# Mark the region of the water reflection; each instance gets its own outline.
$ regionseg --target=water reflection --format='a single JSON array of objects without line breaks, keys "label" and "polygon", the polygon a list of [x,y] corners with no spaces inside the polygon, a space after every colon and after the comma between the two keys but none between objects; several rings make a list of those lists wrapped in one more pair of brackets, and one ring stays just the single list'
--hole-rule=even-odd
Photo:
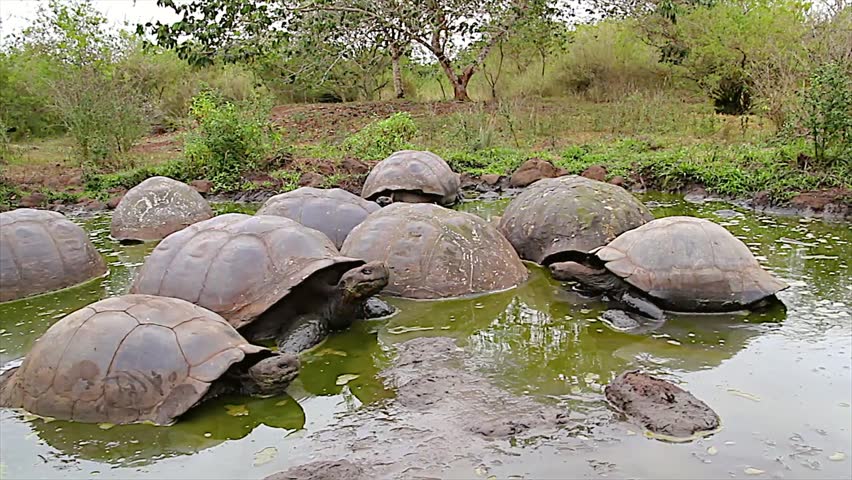
[{"label": "water reflection", "polygon": [[191,410],[175,425],[167,427],[140,424],[111,426],[107,424],[91,424],[33,419],[29,423],[36,435],[57,451],[54,455],[58,460],[67,457],[99,461],[123,467],[139,466],[176,456],[193,454],[220,444],[226,441],[244,438],[261,424],[290,431],[301,429],[305,423],[305,414],[297,401],[287,395],[263,399],[227,396],[203,404]]}]

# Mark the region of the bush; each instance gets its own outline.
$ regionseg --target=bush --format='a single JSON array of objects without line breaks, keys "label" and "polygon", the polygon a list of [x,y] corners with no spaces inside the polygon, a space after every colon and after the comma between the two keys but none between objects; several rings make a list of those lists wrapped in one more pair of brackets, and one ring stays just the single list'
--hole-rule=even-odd
[{"label": "bush", "polygon": [[187,134],[184,152],[190,169],[199,172],[214,183],[214,188],[218,191],[237,190],[241,185],[242,174],[257,167],[276,147],[280,137],[272,131],[272,126],[267,119],[266,103],[260,99],[249,102],[234,103],[221,100],[209,91],[195,97],[190,110],[197,123],[197,127]]},{"label": "bush", "polygon": [[811,75],[810,84],[804,92],[805,116],[803,123],[808,131],[809,138],[813,145],[815,158],[818,162],[825,164],[835,159],[842,159],[848,164],[852,155],[852,82],[844,68],[839,63],[830,63],[819,67]]},{"label": "bush", "polygon": [[346,154],[365,160],[382,160],[398,150],[412,149],[411,141],[418,132],[418,128],[408,112],[398,112],[388,118],[371,123],[359,131],[344,140],[342,148]]},{"label": "bush", "polygon": [[66,129],[75,141],[78,155],[82,164],[89,169],[100,171],[114,168],[119,155],[128,151],[136,141],[144,135],[148,127],[141,97],[132,87],[105,74],[89,68],[68,68],[64,77],[55,82],[52,90],[53,106]]}]

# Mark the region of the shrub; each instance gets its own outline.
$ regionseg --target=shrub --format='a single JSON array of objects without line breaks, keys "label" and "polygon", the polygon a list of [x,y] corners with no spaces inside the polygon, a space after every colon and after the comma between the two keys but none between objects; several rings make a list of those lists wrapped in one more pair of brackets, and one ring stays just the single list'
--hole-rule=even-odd
[{"label": "shrub", "polygon": [[64,126],[75,142],[78,155],[81,162],[85,167],[100,171],[114,167],[119,155],[128,151],[136,141],[144,135],[148,128],[141,97],[131,86],[115,80],[106,74],[87,68],[69,68],[65,76],[54,83],[52,91],[52,103]]},{"label": "shrub", "polygon": [[852,82],[844,68],[839,63],[830,63],[818,67],[811,76],[810,84],[804,92],[805,116],[803,123],[808,131],[809,138],[813,145],[816,160],[824,164],[835,158],[850,162],[849,158],[852,154]]},{"label": "shrub", "polygon": [[409,149],[413,148],[410,142],[418,132],[418,128],[408,112],[398,112],[388,118],[371,123],[359,131],[345,139],[342,145],[344,152],[357,158],[368,160],[382,160],[396,151]]},{"label": "shrub", "polygon": [[272,152],[280,137],[272,131],[272,127],[267,118],[267,109],[263,108],[266,103],[260,99],[250,102],[233,103],[219,99],[209,91],[202,93],[194,98],[190,111],[197,122],[197,127],[186,136],[184,153],[191,169],[196,169],[213,182],[216,190],[221,191],[234,190],[240,188],[242,175],[246,172],[257,167]]}]

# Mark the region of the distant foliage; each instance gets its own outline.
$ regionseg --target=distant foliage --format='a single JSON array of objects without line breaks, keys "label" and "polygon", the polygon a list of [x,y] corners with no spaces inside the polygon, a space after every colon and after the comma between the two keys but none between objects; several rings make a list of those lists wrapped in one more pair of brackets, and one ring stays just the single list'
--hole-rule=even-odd
[{"label": "distant foliage", "polygon": [[816,160],[821,163],[844,162],[848,168],[852,163],[852,81],[847,70],[837,63],[830,63],[819,67],[812,73],[809,86],[804,90],[805,117],[803,123],[808,131],[809,138],[813,145]]},{"label": "distant foliage", "polygon": [[359,131],[344,140],[342,147],[346,154],[365,160],[382,160],[398,150],[413,149],[411,142],[418,132],[417,126],[408,112],[398,112],[388,118],[371,123]]},{"label": "distant foliage", "polygon": [[267,118],[268,112],[267,103],[260,99],[254,101],[237,103],[223,101],[211,92],[204,92],[193,99],[190,111],[198,125],[186,136],[184,153],[191,167],[213,182],[215,189],[222,191],[235,190],[241,186],[242,174],[257,167],[276,147],[279,137],[273,130]]}]

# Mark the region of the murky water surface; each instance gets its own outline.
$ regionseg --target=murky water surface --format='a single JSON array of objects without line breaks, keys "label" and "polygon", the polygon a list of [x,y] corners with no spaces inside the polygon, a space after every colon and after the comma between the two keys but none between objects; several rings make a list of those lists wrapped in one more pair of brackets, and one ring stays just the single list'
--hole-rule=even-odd
[{"label": "murky water surface", "polygon": [[[387,320],[362,322],[306,354],[303,371],[286,396],[266,399],[228,397],[200,406],[172,427],[91,425],[35,419],[10,410],[0,411],[0,478],[259,478],[311,458],[310,432],[334,427],[347,412],[373,408],[394,395],[378,378],[394,343],[425,335],[452,336],[465,351],[468,367],[484,374],[496,384],[515,393],[566,406],[577,420],[607,416],[601,387],[624,369],[642,367],[682,385],[714,408],[722,418],[724,428],[714,436],[685,444],[669,444],[643,437],[641,430],[614,417],[606,426],[569,433],[576,441],[569,446],[548,438],[524,444],[496,439],[493,447],[506,454],[484,466],[471,461],[447,462],[433,475],[461,478],[557,478],[606,476],[620,478],[852,478],[852,282],[850,278],[852,230],[848,224],[757,214],[720,203],[689,204],[671,196],[649,195],[643,198],[658,216],[685,214],[709,218],[727,227],[750,247],[763,265],[792,286],[779,295],[788,309],[748,315],[679,316],[648,336],[613,332],[598,320],[603,304],[578,296],[531,265],[531,281],[515,290],[470,299],[420,302],[393,299],[401,313]],[[110,276],[80,287],[0,306],[0,364],[22,357],[48,327],[64,315],[100,298],[125,292],[134,273],[154,245],[121,246],[108,238],[109,218],[79,219],[110,263]],[[487,217],[501,213],[506,201],[466,203],[459,208]],[[241,207],[220,206],[222,212]]]}]

